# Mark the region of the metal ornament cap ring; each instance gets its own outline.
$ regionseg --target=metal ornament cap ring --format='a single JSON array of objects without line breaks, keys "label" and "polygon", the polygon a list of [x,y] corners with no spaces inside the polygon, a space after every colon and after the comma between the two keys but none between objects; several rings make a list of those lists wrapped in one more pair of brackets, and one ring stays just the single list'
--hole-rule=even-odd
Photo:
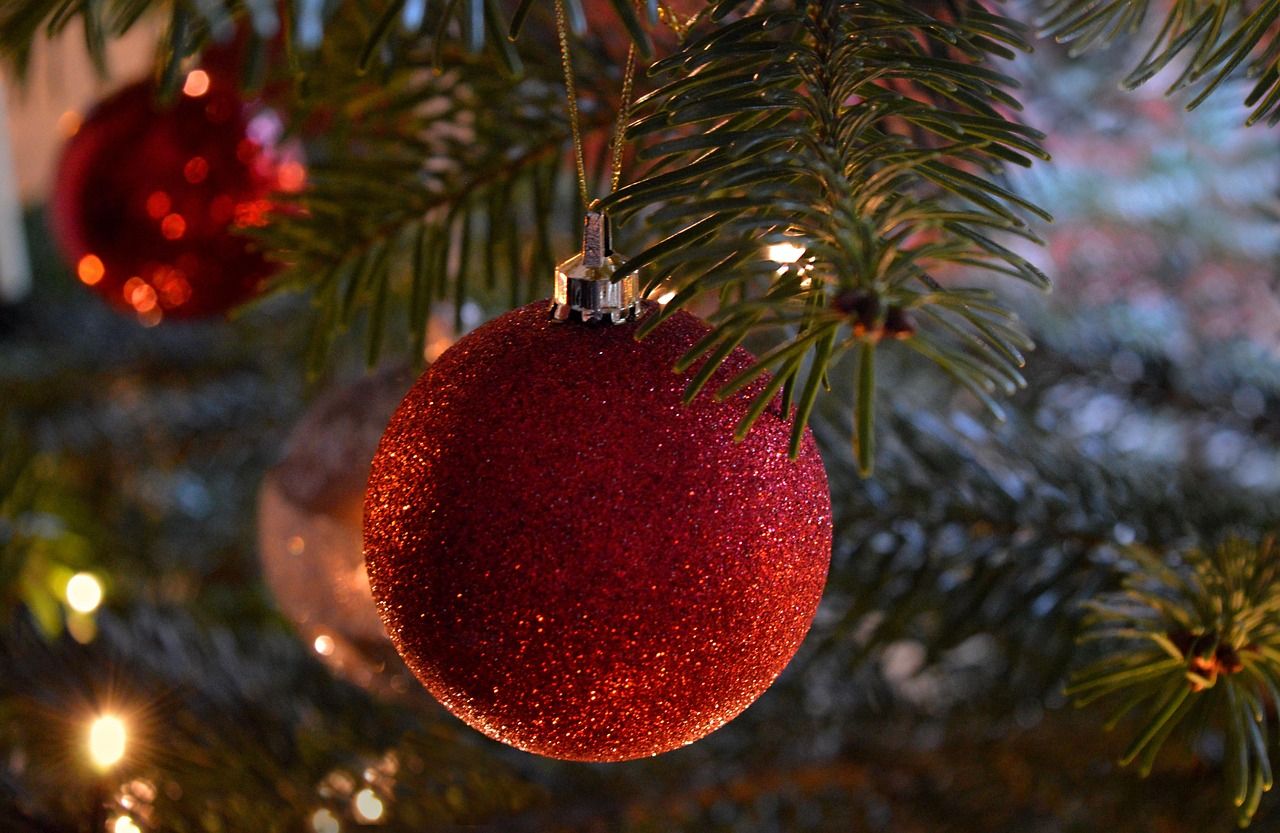
[{"label": "metal ornament cap ring", "polygon": [[555,272],[551,319],[557,322],[576,321],[584,323],[619,324],[635,319],[641,308],[638,276],[634,272],[616,281],[612,277],[627,258],[612,253],[608,220],[601,212],[587,212],[584,226],[583,251],[558,266]]}]

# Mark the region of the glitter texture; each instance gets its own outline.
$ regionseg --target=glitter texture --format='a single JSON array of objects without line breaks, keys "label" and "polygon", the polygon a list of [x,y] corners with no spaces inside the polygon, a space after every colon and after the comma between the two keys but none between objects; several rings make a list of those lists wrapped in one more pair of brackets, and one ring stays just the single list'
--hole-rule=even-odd
[{"label": "glitter texture", "polygon": [[270,110],[251,115],[232,84],[215,83],[197,97],[179,92],[172,105],[157,104],[154,84],[141,81],[126,87],[94,107],[62,152],[50,201],[50,224],[60,248],[81,281],[114,306],[151,325],[165,318],[187,318],[220,314],[253,296],[276,268],[249,238],[234,231],[265,223],[271,190],[282,187],[280,171],[300,165],[295,161],[283,164],[263,142],[280,125]]},{"label": "glitter texture", "polygon": [[[728,722],[762,694],[789,661],[809,628],[825,583],[831,548],[831,505],[825,472],[811,435],[796,462],[786,456],[790,426],[771,408],[741,444],[733,442],[732,431],[764,381],[721,404],[705,393],[688,407],[680,402],[686,379],[670,371],[675,361],[709,330],[699,319],[679,311],[643,341],[634,341],[635,324],[599,328],[549,322],[547,301],[516,310],[481,328],[444,353],[414,385],[393,417],[374,458],[365,507],[365,552],[373,593],[392,640],[424,686],[456,716],[493,738],[533,753],[570,760],[615,761],[652,755],[690,743]],[[730,355],[711,386],[753,363],[741,348]]]}]

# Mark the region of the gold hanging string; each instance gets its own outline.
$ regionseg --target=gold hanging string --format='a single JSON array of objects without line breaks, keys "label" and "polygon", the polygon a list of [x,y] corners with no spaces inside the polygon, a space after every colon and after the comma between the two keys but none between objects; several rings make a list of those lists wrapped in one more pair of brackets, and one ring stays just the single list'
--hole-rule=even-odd
[{"label": "gold hanging string", "polygon": [[[555,17],[562,62],[580,197],[584,208],[590,208],[594,202],[590,199],[581,126],[580,109],[569,41],[569,29],[563,0],[555,0]],[[616,190],[620,181],[625,129],[632,101],[636,61],[634,41],[629,48],[624,73],[617,120],[611,155],[610,189]]]},{"label": "gold hanging string", "polygon": [[622,159],[625,143],[624,138],[632,101],[636,60],[636,50],[634,40],[629,46],[625,67],[612,149],[610,191],[616,191],[620,184],[622,168]]},{"label": "gold hanging string", "polygon": [[581,133],[579,107],[569,42],[569,32],[563,0],[555,0],[555,14],[558,38],[561,54],[571,130],[575,156],[580,197],[584,206],[589,205],[588,185],[585,166],[583,143]]}]

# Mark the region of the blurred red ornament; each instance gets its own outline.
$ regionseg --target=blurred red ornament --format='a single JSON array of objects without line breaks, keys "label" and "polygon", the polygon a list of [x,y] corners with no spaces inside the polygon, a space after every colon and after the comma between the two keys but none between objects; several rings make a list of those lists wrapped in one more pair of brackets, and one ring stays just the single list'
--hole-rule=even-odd
[{"label": "blurred red ornament", "polygon": [[[489,736],[530,752],[571,760],[612,761],[653,755],[695,741],[732,719],[764,692],[791,658],[811,625],[831,558],[831,508],[826,476],[812,436],[807,434],[798,461],[787,458],[790,425],[774,403],[742,443],[733,441],[734,429],[765,379],[721,403],[705,393],[690,405],[680,403],[687,377],[671,372],[673,363],[709,330],[701,320],[680,311],[638,343],[633,322],[605,328],[550,323],[546,301],[521,308],[479,329],[445,352],[415,384],[394,415],[374,458],[365,509],[365,553],[374,597],[396,647],[428,690],[454,714]],[[750,354],[737,348],[711,385],[754,363]]]},{"label": "blurred red ornament", "polygon": [[188,318],[221,314],[255,295],[276,267],[250,239],[236,232],[266,223],[272,190],[298,190],[303,184],[306,172],[298,160],[275,150],[283,126],[273,111],[247,106],[232,86],[201,70],[190,72],[172,104],[159,103],[151,82],[133,83],[95,106],[64,148],[49,206],[53,233],[80,280],[118,309],[134,313],[146,324],[155,324],[165,317]]}]

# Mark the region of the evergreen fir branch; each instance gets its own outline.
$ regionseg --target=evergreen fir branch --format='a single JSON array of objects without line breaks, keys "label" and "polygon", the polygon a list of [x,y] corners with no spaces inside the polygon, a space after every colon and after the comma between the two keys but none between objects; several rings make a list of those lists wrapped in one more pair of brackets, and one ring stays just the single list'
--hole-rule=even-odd
[{"label": "evergreen fir branch", "polygon": [[[1121,584],[1119,547],[1136,538],[1161,551],[1179,546],[1191,535],[1210,540],[1244,529],[1255,535],[1280,523],[1278,484],[1252,485],[1203,461],[1135,453],[1114,429],[1082,435],[1071,424],[1072,413],[1114,398],[1114,380],[1096,369],[1142,336],[1127,317],[1081,315],[1073,324],[1056,324],[1031,370],[1030,389],[1018,398],[1005,423],[985,426],[959,407],[931,367],[904,368],[912,393],[885,402],[881,464],[872,478],[860,480],[852,455],[838,448],[851,420],[842,403],[855,382],[843,373],[832,380],[837,393],[818,408],[811,425],[824,450],[836,517],[836,546],[824,606],[805,665],[813,670],[803,681],[836,680],[845,697],[876,714],[921,703],[929,715],[950,701],[960,708],[1016,708],[1029,700],[1058,699],[1064,675],[1081,651],[1075,644],[1084,603]],[[1226,389],[1267,378],[1274,361],[1227,363],[1203,355],[1165,382],[1156,403],[1126,400],[1117,424],[1141,425],[1148,434],[1209,435],[1224,428],[1213,414],[1220,397],[1204,390],[1208,377]],[[894,646],[908,645],[923,652],[919,671],[902,688],[883,678],[881,661]],[[1276,437],[1263,433],[1249,458],[1268,460]],[[981,682],[968,676],[977,644],[983,651]],[[1152,353],[1143,355],[1149,367],[1169,367]],[[1265,388],[1273,398],[1275,379]]]},{"label": "evergreen fir branch", "polygon": [[[394,66],[428,42],[435,44],[435,62],[440,68],[446,49],[461,43],[474,55],[487,49],[500,58],[509,74],[518,74],[520,66],[510,40],[520,32],[535,0],[522,1],[511,24],[498,0],[452,0],[438,5],[422,0],[379,0],[373,4],[321,3],[308,0],[55,0],[9,0],[0,7],[0,58],[10,61],[22,76],[27,70],[36,40],[59,35],[75,20],[82,24],[86,48],[100,72],[106,73],[106,43],[125,34],[151,11],[168,13],[168,25],[159,45],[157,72],[166,93],[175,90],[185,61],[210,46],[242,37],[250,65],[260,66],[270,43],[280,38],[289,54],[288,64],[300,70],[315,66],[317,53],[353,11],[369,15],[373,25],[366,31],[360,48],[343,67],[354,74],[379,66]],[[642,57],[653,57],[653,43],[648,31],[659,23],[657,0],[613,0],[614,19],[588,21],[581,0],[566,0],[571,24],[580,36],[591,26],[600,28],[622,24]],[[552,0],[538,0],[549,18]]]},{"label": "evergreen fir branch", "polygon": [[[462,733],[466,731],[415,692],[399,702],[384,702],[332,676],[297,639],[283,630],[210,628],[186,614],[140,603],[125,617],[102,614],[98,637],[87,646],[65,638],[49,643],[22,616],[7,621],[0,653],[0,743],[29,762],[11,798],[40,830],[82,831],[98,800],[115,814],[126,814],[145,832],[197,833],[211,829],[279,831],[309,829],[318,809],[353,823],[352,794],[365,785],[377,787],[389,809],[379,828],[395,833],[475,825],[538,801],[537,787]],[[86,725],[99,713],[120,714],[129,726],[126,758],[106,775],[91,769],[82,748]],[[7,804],[5,785],[0,783],[0,810]]]},{"label": "evergreen fir branch", "polygon": [[[401,343],[407,331],[418,355],[434,303],[449,300],[460,317],[464,300],[477,297],[512,306],[540,297],[557,260],[552,244],[564,235],[554,224],[579,213],[576,194],[568,188],[569,134],[556,55],[526,54],[524,75],[516,79],[502,73],[491,55],[470,55],[460,51],[449,55],[449,72],[433,73],[423,53],[387,73],[376,88],[333,70],[315,77],[313,97],[319,113],[299,116],[303,123],[318,116],[334,126],[309,142],[308,184],[303,192],[284,199],[271,224],[259,231],[265,247],[289,267],[274,287],[311,290],[318,310],[311,367],[321,364],[334,337],[347,328],[363,324],[369,363],[375,363],[386,342]],[[584,129],[590,134],[609,125],[615,115],[591,82],[584,83]],[[363,32],[358,30],[345,42],[331,40],[325,48],[342,55],[359,48]],[[606,72],[597,69],[591,76],[608,81]]]},{"label": "evergreen fir branch", "polygon": [[1213,722],[1225,735],[1224,769],[1239,825],[1248,826],[1264,793],[1274,784],[1270,754],[1270,716],[1280,709],[1280,550],[1271,538],[1258,544],[1232,537],[1210,552],[1191,550],[1175,565],[1149,551],[1134,549],[1121,591],[1102,595],[1091,603],[1085,638],[1102,642],[1104,654],[1075,674],[1067,691],[1081,706],[1114,694],[1123,698],[1109,725],[1138,711],[1140,730],[1121,758],[1121,764],[1137,763],[1141,775],[1149,774],[1164,743],[1180,725]]},{"label": "evergreen fir branch", "polygon": [[[630,130],[654,164],[642,177],[604,200],[618,218],[645,216],[668,236],[624,265],[623,272],[645,267],[649,287],[667,280],[680,288],[664,317],[704,290],[722,293],[714,337],[703,342],[685,363],[707,354],[717,361],[748,334],[771,333],[791,346],[768,354],[728,386],[732,389],[766,368],[773,369],[785,391],[812,390],[842,354],[856,349],[860,358],[855,444],[863,473],[871,471],[876,346],[897,339],[944,369],[998,413],[995,395],[1021,385],[1022,351],[1030,347],[1011,314],[988,292],[954,286],[952,273],[963,268],[1010,276],[1044,289],[1045,276],[999,238],[1035,239],[1025,215],[1048,216],[1000,184],[1002,166],[1044,157],[1037,132],[1003,115],[1018,104],[1009,94],[1015,82],[987,66],[989,58],[1011,54],[1004,44],[1025,48],[1019,26],[979,4],[827,1],[747,14],[692,42],[651,69],[665,84],[645,99]],[[785,242],[804,251],[794,263],[768,263],[765,248]],[[714,13],[723,18],[741,4],[724,1]],[[645,333],[664,318],[657,315],[642,328]],[[690,395],[710,377],[696,376]]]},{"label": "evergreen fir branch", "polygon": [[65,484],[66,476],[57,460],[39,454],[28,443],[16,420],[0,421],[0,617],[8,617],[25,607],[42,634],[50,638],[62,632],[69,611],[65,606],[64,589],[69,578],[90,562],[90,541],[102,531],[86,517],[85,507]]},{"label": "evergreen fir branch", "polygon": [[[1172,0],[1148,50],[1122,83],[1131,90],[1149,81],[1181,56],[1185,57],[1183,68],[1167,90],[1167,95],[1185,89],[1199,88],[1187,105],[1188,109],[1198,106],[1224,82],[1240,76],[1254,83],[1243,102],[1254,109],[1245,122],[1251,125],[1264,120],[1273,127],[1280,119],[1280,0],[1263,0],[1254,4],[1237,0]],[[1144,0],[1050,0],[1041,25],[1045,32],[1070,45],[1073,56],[1114,41],[1123,35],[1134,35],[1148,18],[1151,2]]]},{"label": "evergreen fir branch", "polygon": [[[235,22],[243,17],[250,21],[247,31],[253,40],[262,43],[277,35],[279,24],[276,0],[214,0],[207,2],[184,0],[13,0],[0,7],[0,57],[11,62],[21,76],[26,73],[36,40],[59,36],[76,20],[81,24],[86,48],[99,72],[106,73],[106,48],[109,41],[124,35],[151,12],[167,11],[169,19],[159,50],[160,77],[168,81],[170,91],[182,61],[198,52],[212,40],[226,41],[235,31]],[[314,4],[292,3],[297,10],[311,7],[310,16],[319,13]]]},{"label": "evergreen fir branch", "polygon": [[[20,594],[15,592],[25,571],[30,551],[30,516],[37,498],[34,486],[33,455],[20,434],[16,421],[7,420],[0,423],[0,587],[8,589],[0,598],[0,615],[9,614],[22,600]],[[39,621],[47,621],[47,617],[41,617]]]}]

